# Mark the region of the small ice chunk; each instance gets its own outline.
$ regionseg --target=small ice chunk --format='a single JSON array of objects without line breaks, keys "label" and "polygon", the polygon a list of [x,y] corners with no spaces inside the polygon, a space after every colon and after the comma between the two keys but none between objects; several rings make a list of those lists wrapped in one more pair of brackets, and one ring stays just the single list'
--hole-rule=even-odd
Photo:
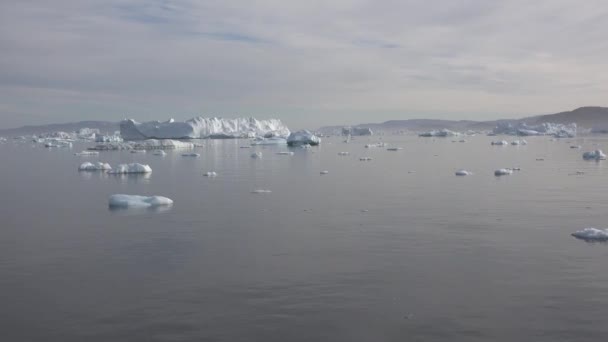
[{"label": "small ice chunk", "polygon": [[582,147],[579,145],[571,145],[570,148],[573,149],[579,149]]},{"label": "small ice chunk", "polygon": [[130,150],[130,153],[146,153],[146,150],[132,149],[134,150]]},{"label": "small ice chunk", "polygon": [[590,152],[584,152],[583,155],[583,159],[588,160],[593,160],[591,159],[598,160],[604,160],[606,159],[606,155],[602,152],[604,151],[597,149],[599,150],[597,150]]},{"label": "small ice chunk", "polygon": [[217,173],[213,171],[209,171],[205,173],[204,176],[209,177],[216,177],[217,175]]},{"label": "small ice chunk", "polygon": [[240,146],[241,149],[247,149],[251,148],[251,146]]},{"label": "small ice chunk", "polygon": [[508,145],[508,142],[504,140],[500,141],[493,141],[492,140],[491,145]]},{"label": "small ice chunk", "polygon": [[88,162],[84,162],[86,163],[82,163],[79,167],[79,171],[93,171],[108,170],[112,170],[111,166],[107,163],[99,162],[94,163]]},{"label": "small ice chunk", "polygon": [[586,228],[575,232],[570,234],[576,238],[589,241],[608,241],[608,229]]},{"label": "small ice chunk", "polygon": [[282,151],[284,152],[278,152],[275,154],[280,155],[294,155],[294,152],[289,151],[291,152]]},{"label": "small ice chunk", "polygon": [[160,156],[165,156],[166,154],[166,152],[162,150],[155,150],[153,153],[153,155]]},{"label": "small ice chunk", "polygon": [[200,154],[196,153],[184,153],[180,155],[183,157],[200,157]]},{"label": "small ice chunk", "polygon": [[398,151],[404,149],[400,147],[390,147],[392,148],[388,148],[385,150],[390,151]]},{"label": "small ice chunk", "polygon": [[255,152],[251,154],[251,158],[255,159],[259,159],[263,157],[263,156],[262,152],[258,152],[260,151],[256,152]]},{"label": "small ice chunk", "polygon": [[499,169],[494,172],[495,176],[511,175],[513,172],[513,170],[509,168],[501,168],[503,169]]},{"label": "small ice chunk", "polygon": [[329,174],[329,171],[325,170],[324,170],[319,173],[322,175],[324,175]]},{"label": "small ice chunk", "polygon": [[99,155],[99,152],[95,151],[83,151],[79,152],[73,154],[75,155],[78,156],[95,156]]},{"label": "small ice chunk", "polygon": [[251,193],[258,194],[271,193],[271,190],[261,189],[257,189],[252,191],[251,192]]},{"label": "small ice chunk", "polygon": [[472,172],[462,169],[458,170],[455,173],[456,176],[465,176],[472,175]]},{"label": "small ice chunk", "polygon": [[112,170],[108,173],[115,174],[121,174],[144,173],[149,173],[153,172],[149,165],[136,163],[133,163],[129,164],[122,164],[118,165],[115,169]]},{"label": "small ice chunk", "polygon": [[137,208],[146,208],[160,206],[171,206],[174,201],[166,197],[158,196],[144,196],[134,195],[116,194],[109,197],[109,207],[130,208],[128,207]]},{"label": "small ice chunk", "polygon": [[370,157],[362,157],[358,159],[361,161],[370,161],[373,159]]}]

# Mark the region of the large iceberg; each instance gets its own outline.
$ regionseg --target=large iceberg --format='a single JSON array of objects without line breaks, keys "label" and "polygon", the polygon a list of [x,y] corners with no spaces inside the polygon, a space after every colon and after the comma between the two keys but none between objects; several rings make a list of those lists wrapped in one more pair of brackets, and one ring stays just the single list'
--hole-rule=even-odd
[{"label": "large iceberg", "polygon": [[562,124],[550,123],[547,122],[536,125],[529,125],[523,122],[512,122],[506,121],[504,122],[499,122],[493,130],[493,134],[501,134],[521,136],[531,136],[548,135],[560,138],[567,137],[575,137],[577,132],[577,126],[575,122],[567,125]]},{"label": "large iceberg", "polygon": [[133,150],[137,151],[150,150],[161,150],[184,149],[191,149],[195,147],[195,144],[189,142],[167,139],[146,139],[148,140],[113,143],[112,142],[99,144],[93,147],[89,148],[89,150],[99,150],[103,151],[110,150]]},{"label": "large iceberg", "polygon": [[133,163],[129,164],[121,164],[119,165],[114,169],[108,172],[114,174],[120,174],[143,173],[149,173],[153,172],[149,165],[136,163]]},{"label": "large iceberg", "polygon": [[307,130],[301,130],[296,132],[292,133],[288,136],[287,141],[288,146],[299,146],[307,144],[312,146],[319,145],[321,141],[321,139],[309,131]]},{"label": "large iceberg", "polygon": [[580,230],[570,234],[576,238],[588,241],[608,241],[608,229],[587,228]]},{"label": "large iceberg", "polygon": [[144,196],[134,195],[116,194],[109,197],[109,207],[124,208],[134,207],[137,208],[146,208],[160,206],[171,206],[174,201],[166,197],[158,196]]},{"label": "large iceberg", "polygon": [[289,129],[278,119],[258,120],[254,118],[245,118],[227,119],[214,117],[210,118],[197,117],[183,122],[177,122],[172,119],[164,122],[154,121],[140,123],[130,119],[123,120],[120,124],[120,130],[122,138],[126,140],[142,140],[151,138],[162,139],[193,139],[216,138],[242,138],[265,137],[287,137],[290,133]]},{"label": "large iceberg", "polygon": [[583,155],[583,159],[588,160],[605,160],[606,158],[606,154],[603,153],[603,151],[598,149],[599,150],[597,150],[590,152],[584,152]]},{"label": "large iceberg", "polygon": [[442,137],[455,136],[459,136],[460,134],[461,133],[451,131],[447,129],[442,129],[440,130],[433,130],[426,132],[419,133],[420,138],[421,137]]}]

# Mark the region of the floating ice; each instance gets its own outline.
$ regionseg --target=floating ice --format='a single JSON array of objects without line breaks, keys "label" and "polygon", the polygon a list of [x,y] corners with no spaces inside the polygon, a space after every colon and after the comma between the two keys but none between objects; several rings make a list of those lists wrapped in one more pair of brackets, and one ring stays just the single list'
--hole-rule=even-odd
[{"label": "floating ice", "polygon": [[153,155],[160,156],[165,156],[167,153],[163,150],[154,150]]},{"label": "floating ice", "polygon": [[149,165],[136,163],[132,163],[128,164],[121,164],[119,165],[114,169],[108,172],[114,174],[122,174],[145,173],[149,173],[153,172]]},{"label": "floating ice", "polygon": [[85,162],[80,165],[78,169],[80,170],[78,171],[93,171],[110,170],[112,169],[110,165],[108,163],[98,162],[93,163],[89,162]]},{"label": "floating ice", "polygon": [[458,170],[455,173],[456,176],[466,176],[471,175],[473,174],[469,171],[462,169]]},{"label": "floating ice", "polygon": [[275,154],[280,155],[292,155],[290,156],[294,155],[294,152],[290,152],[282,151],[283,152],[278,152]]},{"label": "floating ice", "polygon": [[531,125],[521,122],[511,122],[507,121],[505,122],[499,122],[497,126],[493,129],[493,134],[500,134],[524,136],[550,135],[559,138],[572,137],[576,136],[577,126],[575,122],[567,125],[551,123],[543,123],[536,125]]},{"label": "floating ice", "polygon": [[288,141],[284,138],[274,137],[270,138],[257,138],[253,141],[252,141],[251,145],[255,146],[256,145],[286,145]]},{"label": "floating ice", "polygon": [[72,146],[72,142],[64,140],[63,140],[51,139],[53,140],[48,140],[44,145],[45,147],[50,148],[71,148]]},{"label": "floating ice", "polygon": [[196,139],[209,138],[233,138],[274,137],[287,137],[290,133],[289,129],[278,119],[260,120],[253,118],[239,118],[233,119],[197,117],[183,122],[176,122],[172,119],[164,122],[155,121],[140,123],[133,120],[125,120],[121,122],[120,127],[122,137],[127,140],[139,140],[151,138],[162,139],[185,139],[192,138]]},{"label": "floating ice", "polygon": [[95,134],[95,139],[94,137],[95,142],[100,143],[119,143],[123,142],[122,136],[118,135],[110,135],[106,136],[106,135]]},{"label": "floating ice", "polygon": [[258,189],[251,191],[251,193],[258,194],[272,193],[271,192],[271,190],[261,189]]},{"label": "floating ice", "polygon": [[316,136],[308,130],[301,130],[290,134],[287,139],[287,144],[290,146],[297,146],[306,144],[314,146],[320,144],[321,139]]},{"label": "floating ice", "polygon": [[213,171],[209,171],[205,173],[204,176],[209,177],[216,177],[217,175],[217,173]]},{"label": "floating ice", "polygon": [[74,155],[79,156],[95,156],[99,155],[99,152],[93,151],[83,151],[75,153],[74,154]]},{"label": "floating ice", "polygon": [[522,139],[523,140],[516,140],[512,142],[511,141],[511,145],[527,145],[527,141]]},{"label": "floating ice", "polygon": [[89,150],[156,150],[160,149],[164,150],[175,149],[191,149],[195,147],[195,144],[191,143],[174,140],[166,139],[158,140],[160,139],[149,139],[141,141],[133,141],[121,143],[104,143],[96,145],[95,147],[89,148]]},{"label": "floating ice", "polygon": [[400,147],[390,147],[392,148],[388,148],[385,150],[390,151],[398,151],[404,149]]},{"label": "floating ice", "polygon": [[375,147],[382,148],[387,146],[387,144],[386,143],[378,142],[380,143],[367,144],[366,143],[365,148],[377,148]]},{"label": "floating ice", "polygon": [[329,171],[325,170],[324,170],[319,173],[322,175],[329,174]]},{"label": "floating ice", "polygon": [[579,145],[571,145],[570,148],[573,149],[579,149],[582,147]]},{"label": "floating ice", "polygon": [[513,172],[513,170],[509,168],[502,168],[504,169],[499,169],[494,172],[495,176],[511,175]]},{"label": "floating ice", "polygon": [[440,130],[433,130],[426,132],[419,133],[420,138],[421,137],[442,137],[455,136],[459,136],[460,134],[461,133],[451,131],[446,129],[442,129]]},{"label": "floating ice", "polygon": [[116,194],[109,197],[109,207],[132,208],[146,208],[160,206],[171,206],[174,201],[166,197],[158,196],[144,196],[134,195]]},{"label": "floating ice", "polygon": [[608,241],[608,229],[586,228],[575,232],[570,234],[576,238],[589,241]]},{"label": "floating ice", "polygon": [[245,149],[249,149],[252,147],[250,146],[241,146],[238,148]]},{"label": "floating ice", "polygon": [[183,157],[200,157],[200,154],[196,153],[184,153],[180,155]]},{"label": "floating ice", "polygon": [[493,141],[492,140],[491,145],[508,145],[508,142],[504,140],[500,141]]},{"label": "floating ice", "polygon": [[373,159],[370,157],[362,157],[358,159],[361,161],[370,161]]},{"label": "floating ice", "polygon": [[251,154],[251,158],[258,159],[262,158],[263,156],[262,152],[258,152],[260,151],[256,152],[255,152]]},{"label": "floating ice", "polygon": [[129,152],[131,153],[146,153],[146,150],[145,150],[134,149]]},{"label": "floating ice", "polygon": [[584,152],[583,155],[583,159],[588,160],[604,160],[606,159],[606,155],[602,152],[604,151],[597,149],[599,150],[597,150],[590,152]]}]

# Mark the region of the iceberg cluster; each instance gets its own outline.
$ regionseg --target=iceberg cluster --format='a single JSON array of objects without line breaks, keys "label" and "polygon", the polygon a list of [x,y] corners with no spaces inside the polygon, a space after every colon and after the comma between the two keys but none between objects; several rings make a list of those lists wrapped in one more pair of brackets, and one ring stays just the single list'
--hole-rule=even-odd
[{"label": "iceberg cluster", "polygon": [[288,146],[298,146],[307,144],[313,146],[320,145],[321,139],[309,131],[307,130],[301,130],[296,132],[292,133],[288,136],[287,141]]},{"label": "iceberg cluster", "polygon": [[575,122],[567,125],[562,124],[550,123],[545,122],[537,125],[529,125],[523,122],[512,122],[506,121],[504,122],[499,122],[493,130],[493,134],[501,134],[521,136],[531,136],[548,135],[560,138],[576,136],[577,130],[577,126]]},{"label": "iceberg cluster", "polygon": [[606,158],[606,154],[603,153],[603,151],[598,149],[599,150],[597,150],[590,152],[584,152],[583,155],[583,159],[588,160],[605,160]]},{"label": "iceberg cluster", "polygon": [[446,129],[443,129],[439,130],[433,130],[426,132],[422,132],[418,134],[418,136],[423,137],[444,137],[459,136],[460,134],[461,133],[451,131],[451,130]]},{"label": "iceberg cluster", "polygon": [[170,198],[159,196],[144,196],[134,195],[116,194],[109,197],[109,206],[117,208],[147,208],[161,206],[170,206],[174,203]]},{"label": "iceberg cluster", "polygon": [[571,235],[579,239],[590,241],[608,241],[608,229],[587,228],[580,230],[573,233]]},{"label": "iceberg cluster", "polygon": [[259,120],[252,118],[245,118],[227,119],[214,117],[210,118],[197,117],[183,122],[177,122],[172,119],[164,122],[155,121],[140,123],[130,119],[124,120],[120,123],[120,130],[122,138],[126,140],[142,140],[151,138],[160,139],[190,139],[223,138],[286,137],[290,134],[289,130],[279,119]]},{"label": "iceberg cluster", "polygon": [[149,165],[136,163],[132,163],[128,164],[121,164],[119,165],[114,169],[108,172],[114,174],[134,174],[149,173],[153,172]]},{"label": "iceberg cluster", "polygon": [[111,166],[107,163],[99,162],[91,163],[93,162],[84,162],[86,163],[82,163],[79,167],[79,171],[99,171],[112,170]]}]

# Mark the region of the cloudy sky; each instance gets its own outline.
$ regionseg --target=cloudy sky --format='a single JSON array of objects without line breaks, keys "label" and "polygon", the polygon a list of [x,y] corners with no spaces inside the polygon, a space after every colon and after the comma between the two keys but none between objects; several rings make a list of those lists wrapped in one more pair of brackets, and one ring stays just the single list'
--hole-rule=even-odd
[{"label": "cloudy sky", "polygon": [[344,124],[414,118],[487,119],[557,112],[587,105],[608,105],[608,2],[603,0],[511,0],[499,1],[477,0],[384,0],[315,0],[297,1],[275,0],[240,1],[220,0],[38,0],[0,1],[0,127],[5,128],[27,124],[96,119],[117,120],[127,117],[143,120],[205,116],[280,118],[290,126],[315,128],[327,124]]}]

